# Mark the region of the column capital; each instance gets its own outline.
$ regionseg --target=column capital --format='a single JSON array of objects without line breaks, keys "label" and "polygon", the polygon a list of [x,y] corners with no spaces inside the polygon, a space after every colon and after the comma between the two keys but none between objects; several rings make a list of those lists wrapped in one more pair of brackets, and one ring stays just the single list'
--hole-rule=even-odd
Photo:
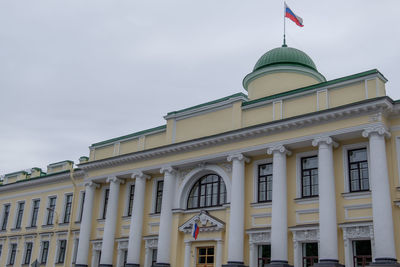
[{"label": "column capital", "polygon": [[167,173],[171,174],[175,174],[177,171],[176,169],[171,166],[165,166],[161,168],[160,171],[161,174]]},{"label": "column capital", "polygon": [[152,177],[149,175],[145,174],[141,171],[138,171],[134,172],[131,174],[131,178],[134,179],[149,179]]},{"label": "column capital", "polygon": [[99,188],[100,186],[99,184],[92,182],[94,181],[90,181],[88,182],[87,182],[83,185],[86,187],[91,187],[95,189]]},{"label": "column capital", "polygon": [[321,137],[316,137],[312,142],[312,146],[317,147],[315,146],[319,146],[322,142],[323,143],[327,145],[331,145],[336,148],[339,146],[337,142],[336,142],[329,136],[319,136]]},{"label": "column capital", "polygon": [[116,183],[123,184],[124,182],[123,180],[118,178],[115,176],[109,176],[106,181],[108,183]]},{"label": "column capital", "polygon": [[269,147],[267,150],[267,154],[271,155],[276,152],[283,154],[285,154],[289,156],[291,155],[291,151],[288,150],[285,146],[281,145],[274,145],[276,146]]},{"label": "column capital", "polygon": [[362,136],[366,138],[370,137],[373,134],[377,134],[381,136],[383,136],[389,138],[391,135],[387,129],[383,126],[373,126],[365,128],[363,132],[362,131]]},{"label": "column capital", "polygon": [[246,161],[244,162],[249,163],[250,161],[250,159],[246,157],[242,154],[240,153],[235,153],[237,154],[232,154],[227,157],[227,161],[230,162],[236,159],[237,160],[242,161]]}]

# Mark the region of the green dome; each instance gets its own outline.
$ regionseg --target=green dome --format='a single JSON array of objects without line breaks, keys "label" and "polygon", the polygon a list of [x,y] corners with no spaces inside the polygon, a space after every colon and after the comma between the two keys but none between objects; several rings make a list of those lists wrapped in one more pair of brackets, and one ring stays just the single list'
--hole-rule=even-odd
[{"label": "green dome", "polygon": [[257,62],[253,70],[255,71],[268,66],[280,64],[293,64],[308,67],[316,71],[317,71],[316,67],[314,63],[310,57],[305,53],[299,50],[294,48],[288,47],[284,45],[284,46],[273,49],[265,53]]}]

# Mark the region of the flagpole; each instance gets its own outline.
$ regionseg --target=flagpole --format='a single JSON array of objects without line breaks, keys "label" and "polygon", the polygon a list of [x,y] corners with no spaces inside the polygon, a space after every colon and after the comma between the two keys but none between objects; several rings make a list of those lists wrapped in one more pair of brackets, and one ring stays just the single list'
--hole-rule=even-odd
[{"label": "flagpole", "polygon": [[286,22],[285,24],[286,20],[285,18],[286,12],[286,2],[284,2],[284,17],[283,15],[284,23],[284,32],[283,39],[283,43],[282,47],[286,47],[287,46],[286,43],[285,35],[286,27]]}]

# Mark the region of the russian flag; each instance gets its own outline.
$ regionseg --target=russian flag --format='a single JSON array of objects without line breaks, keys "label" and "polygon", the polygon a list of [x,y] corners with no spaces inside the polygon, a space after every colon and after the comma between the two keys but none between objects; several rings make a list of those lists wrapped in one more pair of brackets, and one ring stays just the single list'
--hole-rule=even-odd
[{"label": "russian flag", "polygon": [[197,224],[198,223],[194,223],[193,225],[192,232],[192,237],[196,240],[198,236],[199,232],[199,228]]},{"label": "russian flag", "polygon": [[289,18],[290,19],[294,22],[299,26],[301,27],[305,26],[303,24],[303,19],[295,14],[287,5],[285,2],[285,17]]}]

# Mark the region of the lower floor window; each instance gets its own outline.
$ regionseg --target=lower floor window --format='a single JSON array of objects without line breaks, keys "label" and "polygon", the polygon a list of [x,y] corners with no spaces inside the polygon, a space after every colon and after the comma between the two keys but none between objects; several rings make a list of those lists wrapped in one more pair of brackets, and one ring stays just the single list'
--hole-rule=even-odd
[{"label": "lower floor window", "polygon": [[258,252],[257,267],[264,267],[265,264],[269,264],[271,259],[271,245],[259,245],[258,248]]},{"label": "lower floor window", "polygon": [[152,249],[152,260],[151,261],[153,266],[157,261],[157,249]]},{"label": "lower floor window", "polygon": [[26,243],[25,253],[24,264],[29,264],[31,259],[32,249],[32,247],[33,243],[31,242],[27,242],[29,243]]},{"label": "lower floor window", "polygon": [[57,263],[64,263],[66,248],[66,240],[60,240],[59,243],[59,248],[57,260]]},{"label": "lower floor window", "polygon": [[42,244],[42,249],[40,263],[42,264],[46,264],[48,255],[49,245],[49,241],[43,241]]},{"label": "lower floor window", "polygon": [[197,250],[197,267],[213,267],[214,265],[214,247],[198,247]]},{"label": "lower floor window", "polygon": [[8,264],[10,265],[14,265],[16,256],[17,248],[17,244],[11,244],[11,248],[10,253],[9,260]]},{"label": "lower floor window", "polygon": [[303,258],[302,256],[303,265],[301,266],[306,267],[312,266],[315,264],[313,263],[318,263],[318,243],[303,243]]},{"label": "lower floor window", "polygon": [[361,267],[368,266],[371,261],[372,263],[372,259],[371,244],[370,240],[356,240],[358,241],[353,241],[353,259],[354,267]]}]

